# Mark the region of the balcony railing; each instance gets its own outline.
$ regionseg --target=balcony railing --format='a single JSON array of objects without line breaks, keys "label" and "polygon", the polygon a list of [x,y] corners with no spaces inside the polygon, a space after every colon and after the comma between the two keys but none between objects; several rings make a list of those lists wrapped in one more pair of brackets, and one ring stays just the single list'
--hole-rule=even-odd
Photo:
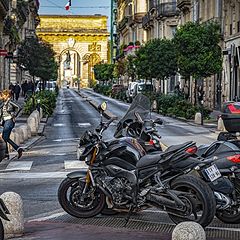
[{"label": "balcony railing", "polygon": [[123,30],[126,26],[128,22],[128,17],[125,17],[119,22],[118,27],[119,30]]},{"label": "balcony railing", "polygon": [[148,11],[153,11],[151,10],[156,9],[157,5],[157,0],[149,0],[149,7]]},{"label": "balcony railing", "polygon": [[142,19],[142,25],[144,29],[145,27],[145,29],[150,27],[150,25],[151,27],[153,22],[153,18],[148,12]]},{"label": "balcony railing", "polygon": [[191,4],[191,0],[177,0],[177,7],[181,10],[182,10],[190,8]]},{"label": "balcony railing", "polygon": [[9,0],[0,0],[1,3],[5,9],[5,11],[9,11]]},{"label": "balcony railing", "polygon": [[159,18],[164,17],[169,17],[174,16],[179,14],[179,11],[177,7],[177,3],[175,2],[170,2],[166,3],[163,3],[159,4],[158,9],[158,16]]}]

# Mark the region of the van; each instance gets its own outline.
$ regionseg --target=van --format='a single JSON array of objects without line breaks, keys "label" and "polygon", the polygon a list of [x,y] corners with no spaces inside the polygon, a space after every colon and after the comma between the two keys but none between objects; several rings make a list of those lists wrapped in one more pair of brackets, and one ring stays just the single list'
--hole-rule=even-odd
[{"label": "van", "polygon": [[[51,91],[55,91],[56,89],[56,82],[54,81],[47,81],[45,86],[45,90]],[[43,82],[39,81],[37,84],[36,89],[35,91],[38,92],[42,90],[43,90]]]}]

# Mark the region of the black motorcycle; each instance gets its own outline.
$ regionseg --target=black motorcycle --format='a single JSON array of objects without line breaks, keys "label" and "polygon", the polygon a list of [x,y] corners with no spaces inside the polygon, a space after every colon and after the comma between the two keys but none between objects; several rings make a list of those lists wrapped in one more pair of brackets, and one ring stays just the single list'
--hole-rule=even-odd
[{"label": "black motorcycle", "polygon": [[[88,131],[81,137],[80,142],[82,149],[82,153],[80,159],[85,162],[88,168],[70,173],[63,181],[58,190],[58,196],[59,202],[65,211],[74,216],[83,218],[92,217],[102,212],[106,204],[117,212],[124,212],[128,211],[130,216],[132,212],[141,211],[150,207],[154,207],[166,211],[174,222],[177,223],[184,221],[194,221],[199,223],[203,226],[207,226],[212,220],[215,214],[216,204],[213,192],[206,182],[193,174],[201,175],[207,181],[214,181],[220,177],[216,167],[210,161],[205,163],[191,159],[192,154],[196,148],[195,143],[189,142],[179,145],[169,147],[166,151],[155,154],[146,154],[141,157],[132,170],[129,170],[133,165],[125,160],[124,167],[119,166],[118,161],[107,156],[108,148],[108,143],[102,140],[102,134],[108,127],[113,120],[106,123],[101,122],[99,126],[94,132]],[[138,150],[143,149],[136,139],[132,138],[127,138]]]},{"label": "black motorcycle", "polygon": [[0,240],[4,240],[4,230],[3,225],[1,219],[3,219],[7,221],[9,221],[8,216],[7,218],[7,214],[10,214],[7,208],[2,199],[0,199]]}]

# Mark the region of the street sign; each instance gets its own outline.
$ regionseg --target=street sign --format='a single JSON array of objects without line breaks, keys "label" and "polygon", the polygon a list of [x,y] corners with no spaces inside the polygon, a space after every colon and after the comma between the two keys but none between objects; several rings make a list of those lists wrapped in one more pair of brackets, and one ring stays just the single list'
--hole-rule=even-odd
[{"label": "street sign", "polygon": [[8,51],[4,49],[0,49],[0,56],[7,56],[8,55]]}]

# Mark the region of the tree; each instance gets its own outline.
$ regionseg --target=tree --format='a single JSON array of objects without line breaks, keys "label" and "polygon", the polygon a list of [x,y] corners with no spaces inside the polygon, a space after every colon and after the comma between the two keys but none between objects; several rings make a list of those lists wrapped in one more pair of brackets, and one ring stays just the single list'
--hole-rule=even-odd
[{"label": "tree", "polygon": [[188,23],[180,27],[177,31],[173,40],[176,47],[178,63],[179,71],[182,76],[187,77],[192,76],[196,79],[197,78],[201,78],[208,77],[212,75],[220,72],[222,68],[222,60],[221,49],[219,43],[221,38],[220,31],[220,25],[214,22],[209,22],[202,24],[195,22],[188,22]]},{"label": "tree", "polygon": [[176,53],[174,45],[172,41],[167,39],[154,39],[147,42],[145,46],[139,49],[136,54],[136,59],[135,63],[138,75],[146,79],[150,79],[155,78],[163,80],[171,76],[176,74],[177,68],[177,62]]},{"label": "tree", "polygon": [[34,77],[39,77],[45,82],[51,79],[56,80],[57,78],[57,73],[58,67],[54,57],[56,55],[55,54],[50,44],[44,42],[40,42],[37,38],[27,38],[27,39],[23,41],[20,45],[18,49],[18,55],[19,59],[18,63],[20,67],[24,67],[24,69],[28,70],[30,74]]},{"label": "tree", "polygon": [[97,64],[94,66],[94,70],[95,78],[100,81],[104,81],[102,82],[108,81],[113,79],[114,69],[114,64],[110,64],[104,63],[106,64]]}]

